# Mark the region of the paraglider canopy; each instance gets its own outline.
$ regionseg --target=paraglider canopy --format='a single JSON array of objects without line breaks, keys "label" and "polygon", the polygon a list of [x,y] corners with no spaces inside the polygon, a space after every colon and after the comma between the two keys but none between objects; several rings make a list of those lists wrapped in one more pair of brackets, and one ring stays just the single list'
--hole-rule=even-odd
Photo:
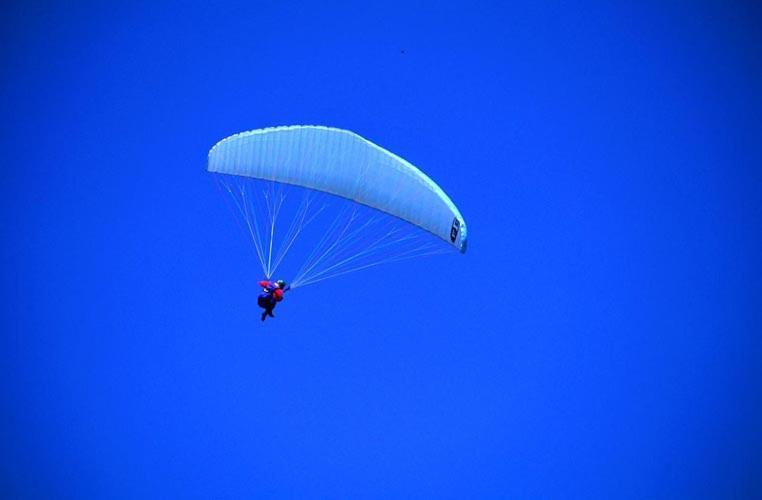
[{"label": "paraglider canopy", "polygon": [[410,163],[396,155],[350,131],[322,126],[287,126],[248,131],[228,137],[219,142],[210,150],[208,158],[208,171],[254,178],[295,185],[340,196],[385,212],[427,230],[455,247],[462,252],[466,251],[467,234],[465,221],[457,208],[444,191],[426,175]]},{"label": "paraglider canopy", "polygon": [[[380,264],[456,250],[465,253],[467,240],[466,223],[457,208],[441,188],[411,163],[350,131],[322,126],[287,126],[248,131],[225,138],[211,149],[208,156],[208,170],[218,175],[221,185],[231,196],[254,246],[265,277],[269,280],[300,236],[307,241],[309,249],[301,267],[289,279],[291,289]],[[291,220],[287,230],[276,230],[283,220]],[[295,203],[300,197],[288,193],[302,190],[300,203]]]}]

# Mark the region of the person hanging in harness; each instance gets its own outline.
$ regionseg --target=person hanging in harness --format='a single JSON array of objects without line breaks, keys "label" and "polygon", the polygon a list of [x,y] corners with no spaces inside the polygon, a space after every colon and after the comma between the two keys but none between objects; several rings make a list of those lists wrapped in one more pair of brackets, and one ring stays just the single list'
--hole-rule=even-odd
[{"label": "person hanging in harness", "polygon": [[259,281],[259,285],[263,287],[263,291],[258,297],[258,306],[264,309],[264,311],[261,316],[261,320],[264,322],[267,316],[274,317],[273,310],[277,304],[279,302],[283,300],[284,293],[290,289],[290,286],[286,284],[284,280],[271,281],[267,280]]}]

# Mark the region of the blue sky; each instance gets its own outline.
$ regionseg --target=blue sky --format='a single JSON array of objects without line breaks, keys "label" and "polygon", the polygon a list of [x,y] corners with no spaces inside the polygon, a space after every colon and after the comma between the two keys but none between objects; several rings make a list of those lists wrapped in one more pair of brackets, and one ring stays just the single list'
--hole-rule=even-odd
[{"label": "blue sky", "polygon": [[[5,498],[410,498],[718,498],[762,496],[760,222],[762,215],[760,10],[745,2],[526,3],[434,2],[251,2],[217,5],[131,2],[119,4],[8,3],[2,17],[0,101],[5,159],[0,210],[2,238],[2,491]],[[255,305],[258,266],[205,167],[206,152],[220,138],[243,130],[283,124],[324,124],[352,130],[419,165],[449,193],[469,223],[469,252],[373,269],[296,291],[277,309],[277,319],[261,325]]]}]

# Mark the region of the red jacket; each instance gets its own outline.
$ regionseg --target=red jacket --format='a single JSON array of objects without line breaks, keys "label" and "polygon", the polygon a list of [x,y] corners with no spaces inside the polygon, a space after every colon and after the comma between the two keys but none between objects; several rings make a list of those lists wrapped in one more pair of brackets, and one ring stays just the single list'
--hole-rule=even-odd
[{"label": "red jacket", "polygon": [[284,293],[283,290],[278,287],[275,283],[271,281],[264,280],[259,282],[259,285],[263,287],[266,293],[272,295],[276,302],[279,302],[283,300]]}]

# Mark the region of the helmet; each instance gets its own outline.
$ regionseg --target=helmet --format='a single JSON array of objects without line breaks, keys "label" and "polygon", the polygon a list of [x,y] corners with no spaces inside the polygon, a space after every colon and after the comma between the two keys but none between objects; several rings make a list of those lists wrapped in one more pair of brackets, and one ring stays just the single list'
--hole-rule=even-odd
[{"label": "helmet", "polygon": [[284,289],[286,285],[286,282],[283,280],[277,280],[276,283],[279,287],[280,289]]}]

